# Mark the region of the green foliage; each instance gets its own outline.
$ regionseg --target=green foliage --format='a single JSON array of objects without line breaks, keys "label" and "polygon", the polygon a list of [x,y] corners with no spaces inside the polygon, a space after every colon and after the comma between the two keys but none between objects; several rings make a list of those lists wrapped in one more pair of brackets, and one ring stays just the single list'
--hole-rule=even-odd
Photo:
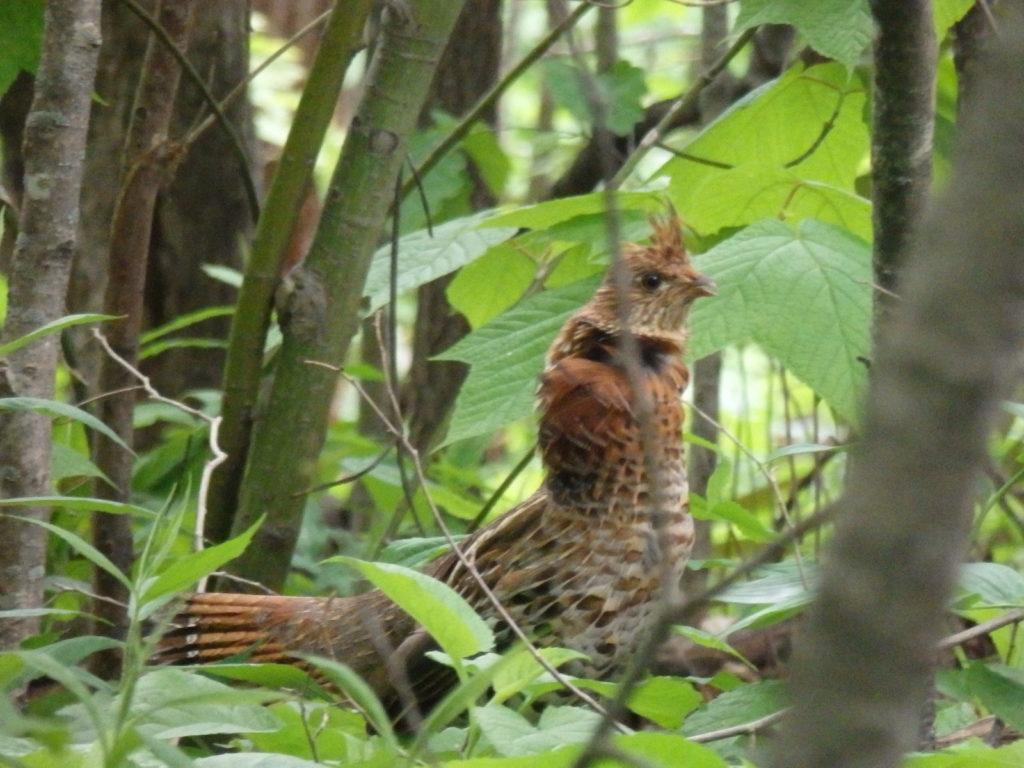
[{"label": "green foliage", "polygon": [[975,662],[968,664],[965,670],[965,676],[968,689],[981,703],[984,707],[1011,727],[1021,731],[1024,727],[1024,709],[1021,705],[1024,700],[1024,670],[999,664],[987,664]]},{"label": "green foliage", "polygon": [[59,418],[75,420],[102,434],[127,450],[132,451],[117,434],[101,421],[91,414],[79,408],[60,401],[29,397],[7,397],[0,399],[0,410],[30,412],[40,413]]},{"label": "green foliage", "polygon": [[16,78],[21,69],[34,74],[38,64],[42,45],[44,0],[19,0],[15,2],[0,3],[0,61],[0,97],[4,94]]},{"label": "green foliage", "polygon": [[[733,33],[764,23],[789,23],[829,63],[795,64],[702,127],[669,133],[623,190],[534,203],[533,192],[555,177],[594,128],[591,88],[605,104],[610,130],[626,134],[652,102],[684,93],[698,41],[682,34],[664,42],[667,18],[682,30],[698,12],[646,2],[623,5],[623,58],[587,83],[579,66],[591,57],[547,56],[502,100],[500,132],[478,123],[401,204],[396,283],[401,344],[411,335],[413,291],[449,274],[448,299],[474,331],[435,358],[470,365],[440,448],[424,458],[427,482],[411,482],[410,463],[360,424],[348,393],[341,393],[318,469],[318,481],[359,472],[360,482],[311,493],[290,591],[331,593],[351,588],[359,573],[412,617],[440,648],[430,658],[455,669],[458,680],[413,734],[401,733],[371,687],[340,659],[307,658],[310,672],[286,665],[229,663],[198,670],[145,666],[178,595],[243,552],[255,531],[192,553],[198,503],[194,490],[207,456],[208,425],[163,403],[140,403],[135,425],[151,429],[136,466],[133,504],[104,501],[80,484],[102,475],[89,459],[88,438],[113,432],[61,393],[52,400],[0,398],[0,409],[42,411],[58,420],[52,463],[54,484],[66,495],[0,500],[2,515],[35,505],[55,508],[52,521],[26,521],[51,533],[46,606],[0,611],[0,620],[40,616],[42,631],[21,649],[0,655],[0,688],[12,694],[43,674],[61,686],[20,709],[0,696],[0,763],[29,766],[216,766],[413,765],[490,768],[571,767],[600,716],[564,691],[527,647],[496,647],[494,631],[453,589],[416,571],[449,548],[428,511],[433,502],[460,538],[536,435],[528,419],[545,351],[558,328],[592,293],[610,259],[610,221],[624,240],[642,242],[668,201],[681,213],[697,267],[717,281],[718,296],[696,304],[690,319],[690,362],[723,351],[721,440],[687,439],[714,451],[718,463],[704,494],[690,497],[694,517],[710,522],[710,554],[691,565],[717,580],[787,526],[838,497],[867,381],[872,295],[868,112],[870,17],[865,1],[742,0]],[[743,664],[742,678],[726,670],[706,679],[648,675],[625,703],[649,730],[610,737],[610,744],[636,762],[603,758],[596,764],[721,768],[760,760],[749,738],[740,736],[700,745],[687,739],[756,720],[786,707],[785,682],[747,680],[758,657],[744,658],[734,633],[772,626],[805,610],[818,582],[818,542],[807,539],[719,595],[707,626],[674,628],[692,643]],[[995,485],[979,503],[974,550],[992,561],[965,565],[951,610],[979,622],[1024,605],[1020,481],[1024,474],[1024,406],[1008,403],[1005,427],[992,447]],[[992,633],[997,659],[967,660],[939,674],[938,729],[945,734],[989,714],[1022,731],[1023,658],[1013,625]],[[42,0],[0,4],[0,93],[20,67],[34,68],[41,37]],[[88,614],[90,568],[105,570],[128,587],[130,630],[123,642],[80,633]],[[178,316],[139,339],[144,360],[172,348],[222,345],[194,334],[194,325],[236,312],[234,307],[211,307]],[[1024,761],[1024,741],[995,749],[971,740],[947,751],[910,757],[906,768],[1019,765]],[[139,557],[127,574],[90,542],[89,514],[128,514]],[[934,164],[941,179],[956,126],[956,70],[942,52]],[[389,300],[392,256],[385,231],[364,289],[364,310],[375,311]],[[414,165],[454,127],[455,119],[436,111],[408,147]],[[0,357],[52,333],[110,318],[71,314],[1,347]],[[113,647],[125,652],[122,679],[104,682],[86,669],[92,655]],[[971,7],[971,0],[935,0],[934,19],[940,37]],[[501,493],[498,514],[537,487],[536,465]],[[470,161],[500,208],[472,213]],[[615,683],[568,677],[573,684],[604,701],[616,695]],[[563,669],[582,654],[547,646],[535,652],[553,668]],[[526,39],[548,22],[537,8],[523,6],[519,30]],[[345,369],[368,384],[383,381],[377,366],[352,358]],[[191,392],[206,413],[217,414],[219,392]],[[280,133],[289,118],[281,103],[262,107]],[[207,275],[238,286],[238,271],[209,265]],[[550,105],[552,123],[539,131],[533,120]],[[298,57],[292,58],[286,80],[301,82]]]},{"label": "green foliage", "polygon": [[814,49],[827,58],[832,58],[850,67],[855,65],[872,39],[873,25],[867,0],[827,0],[810,5],[799,0],[743,0],[736,24],[740,30],[766,24],[791,24],[803,35]]},{"label": "green foliage", "polygon": [[77,314],[66,316],[45,324],[37,329],[21,337],[6,344],[0,345],[0,357],[8,355],[12,352],[38,339],[64,330],[68,328],[80,325],[98,323],[103,321],[116,319],[112,316],[99,314]]},{"label": "green foliage", "polygon": [[[485,253],[489,248],[502,242],[516,232],[510,228],[478,228],[479,223],[490,216],[489,212],[457,219],[438,226],[431,231],[419,230],[400,239],[398,244],[397,291],[403,293],[470,263]],[[391,267],[391,246],[385,244],[374,253],[366,283],[365,293],[369,301],[369,312],[388,302]]]},{"label": "green foliage", "polygon": [[696,259],[697,267],[716,280],[719,292],[714,301],[696,304],[691,315],[691,358],[698,359],[729,344],[756,341],[833,406],[847,420],[856,424],[867,378],[866,361],[870,353],[871,277],[870,250],[864,243],[841,229],[808,218],[794,231],[777,220],[768,219],[748,227]]},{"label": "green foliage", "polygon": [[417,571],[393,564],[365,562],[346,557],[336,559],[355,568],[411,616],[431,634],[452,660],[491,650],[494,646],[494,636],[490,629],[457,592],[445,584]]},{"label": "green foliage", "polygon": [[619,60],[606,71],[593,76],[593,85],[596,89],[596,94],[588,94],[586,82],[576,68],[564,60],[552,59],[545,63],[546,84],[556,101],[567,109],[582,123],[592,122],[592,100],[598,98],[607,112],[605,126],[617,135],[628,134],[635,123],[643,119],[644,113],[641,101],[646,92],[645,71],[623,60]]},{"label": "green foliage", "polygon": [[961,19],[971,8],[974,4],[973,0],[933,0],[933,11],[936,33],[940,40],[950,27]]},{"label": "green foliage", "polygon": [[537,271],[537,265],[513,245],[499,244],[489,249],[483,256],[459,270],[447,288],[446,295],[455,310],[465,316],[471,327],[478,328],[515,304],[532,283]]},{"label": "green foliage", "polygon": [[470,374],[459,393],[447,438],[448,443],[476,435],[489,433],[529,414],[532,407],[537,375],[542,368],[544,355],[555,333],[565,320],[589,298],[598,283],[596,279],[589,279],[561,288],[547,290],[529,298],[477,330],[440,355],[436,359],[459,360],[472,364]]},{"label": "green foliage", "polygon": [[724,228],[740,227],[770,216],[794,223],[810,216],[845,228],[864,239],[870,240],[870,206],[856,191],[855,181],[868,154],[867,126],[864,121],[865,93],[859,78],[837,64],[824,64],[806,68],[798,63],[777,79],[745,96],[678,150],[680,155],[666,163],[656,175],[668,175],[670,197],[688,225],[703,234],[712,234]]},{"label": "green foliage", "polygon": [[955,747],[936,754],[914,756],[905,763],[905,768],[1010,768],[1024,764],[1024,741],[1020,741],[997,748],[992,748],[973,741],[959,747]]},{"label": "green foliage", "polygon": [[143,592],[140,599],[143,604],[154,604],[160,599],[183,590],[238,556],[245,550],[256,531],[263,522],[262,517],[257,523],[238,536],[220,544],[197,551],[177,559],[151,581],[145,583]]}]

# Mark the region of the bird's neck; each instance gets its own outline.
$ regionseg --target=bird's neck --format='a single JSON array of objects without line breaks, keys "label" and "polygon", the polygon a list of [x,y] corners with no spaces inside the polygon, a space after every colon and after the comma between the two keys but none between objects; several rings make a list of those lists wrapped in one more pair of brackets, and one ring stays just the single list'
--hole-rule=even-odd
[{"label": "bird's neck", "polygon": [[[590,325],[570,335],[571,354],[558,355],[570,346],[554,347],[540,384],[540,448],[547,473],[545,486],[554,504],[567,514],[580,515],[593,519],[648,520],[658,517],[659,511],[681,512],[687,493],[681,430],[683,415],[680,398],[688,377],[677,343],[672,339],[636,337],[637,367],[628,366],[621,340]],[[646,402],[647,408],[638,408],[638,393]]]},{"label": "bird's neck", "polygon": [[624,334],[615,320],[592,315],[583,310],[566,324],[548,349],[547,362],[550,366],[565,358],[574,357],[591,357],[604,351],[622,350],[614,363],[626,365],[623,355],[633,345],[640,354],[654,352],[671,357],[682,357],[686,335],[681,329],[669,329],[635,328]]}]

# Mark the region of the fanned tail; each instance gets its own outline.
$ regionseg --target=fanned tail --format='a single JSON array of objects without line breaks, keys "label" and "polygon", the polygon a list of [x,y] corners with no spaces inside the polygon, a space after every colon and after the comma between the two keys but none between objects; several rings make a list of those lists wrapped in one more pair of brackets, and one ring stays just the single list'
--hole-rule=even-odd
[{"label": "fanned tail", "polygon": [[156,659],[159,663],[176,664],[203,664],[228,660],[268,663],[296,664],[295,653],[322,653],[327,638],[323,633],[324,599],[225,593],[191,594],[172,622],[172,627],[161,639]]}]

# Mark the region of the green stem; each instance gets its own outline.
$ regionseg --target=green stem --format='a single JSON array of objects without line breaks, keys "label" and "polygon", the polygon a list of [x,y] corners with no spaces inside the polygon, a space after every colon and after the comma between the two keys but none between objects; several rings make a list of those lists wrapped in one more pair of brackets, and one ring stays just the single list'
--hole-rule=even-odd
[{"label": "green stem", "polygon": [[744,31],[713,65],[703,72],[688,92],[672,105],[657,124],[649,131],[608,184],[609,189],[618,189],[648,151],[659,142],[663,134],[673,122],[677,115],[692,107],[696,102],[701,93],[732,60],[753,37],[758,28],[752,28]]},{"label": "green stem", "polygon": [[450,0],[421,0],[404,3],[400,12],[387,5],[380,41],[367,80],[365,94],[344,145],[330,185],[324,210],[306,262],[290,274],[291,292],[282,314],[284,336],[268,408],[255,425],[248,471],[233,529],[241,532],[266,513],[266,521],[245,554],[234,564],[234,572],[279,589],[289,568],[305,502],[304,490],[310,487],[327,426],[330,406],[337,384],[337,373],[317,362],[340,368],[359,325],[359,309],[368,268],[392,203],[395,181],[405,156],[407,139],[414,129],[441,54],[463,3]]},{"label": "green stem", "polygon": [[264,344],[270,319],[273,296],[300,206],[328,125],[332,117],[345,74],[354,55],[360,48],[363,28],[372,0],[351,0],[336,5],[327,23],[278,166],[268,193],[262,215],[258,221],[249,262],[240,291],[237,310],[232,323],[225,369],[220,446],[229,456],[211,478],[205,534],[213,542],[224,541],[229,536],[245,465],[262,368]]}]

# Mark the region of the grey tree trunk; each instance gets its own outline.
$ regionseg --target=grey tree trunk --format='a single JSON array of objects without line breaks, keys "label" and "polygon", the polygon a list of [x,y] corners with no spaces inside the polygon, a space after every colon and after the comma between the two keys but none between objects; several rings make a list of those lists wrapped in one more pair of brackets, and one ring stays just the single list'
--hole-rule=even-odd
[{"label": "grey tree trunk", "polygon": [[[11,341],[65,314],[65,298],[73,257],[78,246],[79,195],[84,171],[83,160],[100,40],[100,0],[51,0],[46,4],[43,50],[24,136],[25,191],[19,223],[19,231],[10,266],[8,308],[3,340]],[[0,411],[0,495],[7,498],[46,495],[50,490],[51,419],[43,414]],[[0,609],[33,608],[41,605],[47,536],[43,529],[4,514],[0,519]],[[51,335],[13,352],[0,370],[0,395],[53,399],[59,337]],[[37,619],[28,619],[0,622],[0,649],[12,648],[36,631]],[[21,515],[40,521],[49,518],[48,507],[23,508]]]}]

